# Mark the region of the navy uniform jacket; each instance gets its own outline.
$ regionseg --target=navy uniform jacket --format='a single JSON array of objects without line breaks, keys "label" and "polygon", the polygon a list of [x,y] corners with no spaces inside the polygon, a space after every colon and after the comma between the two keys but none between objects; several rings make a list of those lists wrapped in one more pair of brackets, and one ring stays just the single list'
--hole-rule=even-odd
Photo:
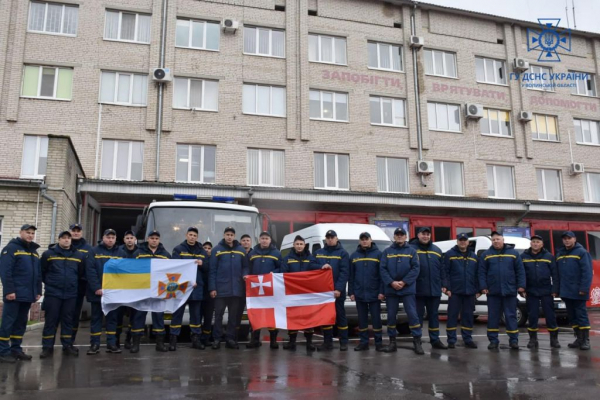
[{"label": "navy uniform jacket", "polygon": [[177,245],[173,250],[172,255],[172,259],[186,259],[201,260],[203,265],[197,265],[196,285],[191,294],[188,300],[195,301],[199,301],[203,300],[204,282],[202,271],[209,268],[209,260],[207,252],[203,248],[201,243],[196,242],[194,246],[190,246],[185,239],[181,244]]},{"label": "navy uniform jacket", "polygon": [[504,244],[503,249],[497,250],[492,246],[480,256],[479,267],[479,284],[482,291],[487,289],[492,296],[516,296],[519,288],[526,288],[526,279],[524,267],[519,253],[515,250],[513,245]]},{"label": "navy uniform jacket", "polygon": [[522,259],[526,274],[526,293],[533,296],[546,296],[554,293],[558,293],[558,272],[554,257],[551,253],[544,248],[537,254],[533,254],[531,248],[523,251]]},{"label": "navy uniform jacket", "polygon": [[441,297],[442,282],[444,282],[443,273],[443,252],[435,245],[430,241],[426,246],[419,242],[417,237],[410,243],[417,252],[419,259],[420,268],[419,275],[417,279],[416,290],[416,295],[420,296]]},{"label": "navy uniform jacket", "polygon": [[10,241],[8,245],[3,248],[0,258],[0,278],[2,282],[4,299],[7,294],[16,293],[16,302],[27,302],[32,303],[36,301],[36,297],[42,295],[42,283],[40,261],[37,251],[39,245],[33,242],[28,243],[20,238],[15,238]]},{"label": "navy uniform jacket", "polygon": [[46,297],[53,297],[63,299],[69,299],[76,298],[78,293],[78,285],[79,281],[85,274],[87,254],[79,251],[72,246],[68,249],[64,249],[56,244],[43,253],[41,260],[41,264],[42,280],[44,284],[44,293]]},{"label": "navy uniform jacket", "polygon": [[[85,255],[85,260],[84,275],[80,276],[80,280],[84,282],[87,280],[85,272],[87,265],[93,264],[94,260],[93,251],[93,247],[83,238],[77,240],[73,239],[71,243],[73,247],[77,250],[81,252]],[[82,296],[85,294],[85,284],[80,284],[79,290]]]},{"label": "navy uniform jacket", "polygon": [[443,265],[445,281],[444,284],[446,289],[450,291],[452,295],[474,295],[479,292],[478,259],[475,253],[468,249],[466,253],[462,253],[457,245],[455,246],[444,255]]},{"label": "navy uniform jacket", "polygon": [[[345,294],[349,276],[349,271],[350,267],[349,260],[349,256],[345,249],[344,249],[339,241],[336,246],[326,246],[315,253],[315,257],[321,266],[328,264],[332,267],[334,285],[334,289],[342,293]],[[345,295],[340,297],[345,299]]]},{"label": "navy uniform jacket", "polygon": [[243,277],[247,275],[249,270],[247,255],[244,249],[237,240],[233,241],[232,246],[227,245],[224,239],[212,249],[210,261],[209,284],[209,292],[217,291],[217,297],[245,297],[245,284]]},{"label": "navy uniform jacket", "polygon": [[[419,274],[420,267],[419,260],[416,250],[406,242],[401,246],[394,243],[384,250],[381,256],[380,267],[381,278],[383,282],[386,296],[391,295],[400,296],[416,294],[416,281]],[[396,290],[391,287],[392,281],[403,281],[405,285],[402,289]]]},{"label": "navy uniform jacket", "polygon": [[103,242],[100,242],[93,250],[94,262],[87,265],[86,270],[86,275],[88,283],[87,293],[86,296],[89,302],[100,302],[102,297],[95,294],[97,290],[102,289],[102,282],[104,269],[104,265],[111,259],[119,259],[123,258],[121,253],[119,247],[115,245],[111,249],[107,248]]},{"label": "navy uniform jacket", "polygon": [[155,252],[154,252],[148,247],[148,243],[144,243],[137,247],[139,248],[134,252],[133,257],[136,259],[152,258],[167,259],[171,259],[171,255],[164,247],[162,243],[159,244]]},{"label": "navy uniform jacket", "polygon": [[131,259],[135,258],[134,255],[137,250],[138,250],[138,246],[136,245],[133,246],[135,247],[131,250],[128,249],[124,243],[123,245],[119,246],[119,248],[122,254],[120,255],[124,258]]},{"label": "navy uniform jacket", "polygon": [[[588,300],[593,274],[591,255],[577,242],[570,251],[563,247],[558,250],[556,260],[558,269],[559,295],[562,298],[581,300]],[[579,292],[584,292],[584,295],[580,295]]]},{"label": "navy uniform jacket", "polygon": [[383,283],[380,277],[380,260],[382,252],[377,248],[379,247],[373,242],[370,248],[364,249],[359,245],[354,253],[350,257],[349,296],[355,295],[356,301],[369,302],[378,301],[378,295],[384,293]]},{"label": "navy uniform jacket", "polygon": [[308,246],[306,246],[302,253],[299,254],[292,248],[289,254],[285,258],[281,266],[280,272],[287,273],[303,272],[308,271],[321,269],[321,265],[311,253],[308,249]]},{"label": "navy uniform jacket", "polygon": [[282,258],[281,254],[277,248],[272,244],[266,249],[261,248],[259,243],[248,253],[249,267],[249,275],[259,275],[271,273],[280,273]]}]

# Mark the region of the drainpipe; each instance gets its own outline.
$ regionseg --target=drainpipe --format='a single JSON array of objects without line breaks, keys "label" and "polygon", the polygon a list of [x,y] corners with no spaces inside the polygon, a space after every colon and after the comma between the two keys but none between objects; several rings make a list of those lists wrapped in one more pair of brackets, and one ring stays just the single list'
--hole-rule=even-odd
[{"label": "drainpipe", "polygon": [[[159,82],[158,93],[157,121],[156,132],[157,135],[156,140],[156,164],[155,181],[159,182],[160,172],[160,145],[162,132],[163,116],[164,90],[164,82]],[[159,64],[159,68],[165,68],[166,37],[167,19],[168,0],[162,0],[162,12],[161,35],[160,49]]]},{"label": "drainpipe", "polygon": [[81,181],[78,177],[77,182],[77,188],[76,192],[77,198],[77,223],[81,223],[82,209],[82,205],[83,201],[81,191]]},{"label": "drainpipe", "polygon": [[517,219],[516,224],[517,225],[524,219],[527,214],[529,214],[530,210],[531,203],[528,201],[523,204],[527,207],[525,208],[527,208],[525,212]]},{"label": "drainpipe", "polygon": [[[418,153],[419,161],[423,161],[423,150],[422,129],[421,114],[420,97],[418,80],[417,59],[418,48],[412,47],[413,75],[415,95],[417,127]],[[416,1],[412,2],[414,6],[411,12],[410,20],[411,26],[411,35],[416,37],[415,11],[417,7],[417,3]],[[421,184],[424,188],[427,186],[424,179],[424,175],[420,175]]]},{"label": "drainpipe", "polygon": [[49,243],[52,243],[53,241],[56,228],[57,214],[57,201],[53,198],[47,194],[47,191],[48,187],[45,183],[40,185],[41,196],[49,201],[53,204],[52,207],[51,231],[50,236]]}]

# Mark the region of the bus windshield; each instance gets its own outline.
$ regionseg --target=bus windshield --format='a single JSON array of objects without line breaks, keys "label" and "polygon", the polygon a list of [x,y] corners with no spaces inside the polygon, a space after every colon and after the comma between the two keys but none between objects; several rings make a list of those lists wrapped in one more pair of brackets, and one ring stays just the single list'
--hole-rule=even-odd
[{"label": "bus windshield", "polygon": [[199,229],[199,242],[209,241],[215,246],[223,237],[224,228],[231,226],[235,229],[237,241],[244,234],[250,235],[255,246],[261,227],[259,221],[258,214],[250,212],[224,209],[199,208],[191,207],[159,207],[149,209],[146,231],[146,235],[155,229],[161,233],[161,242],[168,252],[172,252],[174,247],[184,241],[188,227],[194,226]]}]

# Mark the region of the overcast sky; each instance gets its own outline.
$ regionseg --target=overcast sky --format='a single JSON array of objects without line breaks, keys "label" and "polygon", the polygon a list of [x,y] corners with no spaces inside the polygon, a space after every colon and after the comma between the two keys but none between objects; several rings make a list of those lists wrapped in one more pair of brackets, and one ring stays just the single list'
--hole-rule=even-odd
[{"label": "overcast sky", "polygon": [[[560,27],[567,27],[565,7],[568,2],[569,21],[571,29],[574,28],[573,19],[572,4],[573,0],[422,0],[423,3],[428,3],[480,12],[529,21],[537,22],[537,18],[561,18]],[[575,14],[577,25],[577,30],[600,33],[600,0],[574,0],[575,4]]]}]

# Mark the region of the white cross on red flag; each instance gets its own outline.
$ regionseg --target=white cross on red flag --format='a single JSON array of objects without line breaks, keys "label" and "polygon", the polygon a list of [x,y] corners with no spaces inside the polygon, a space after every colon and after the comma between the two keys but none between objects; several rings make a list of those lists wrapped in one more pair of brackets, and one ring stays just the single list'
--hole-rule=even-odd
[{"label": "white cross on red flag", "polygon": [[253,329],[268,328],[273,328],[293,330],[301,330],[326,325],[334,325],[336,316],[333,277],[331,269],[292,273],[272,273],[264,275],[249,275],[246,280],[246,300],[249,320]]}]

